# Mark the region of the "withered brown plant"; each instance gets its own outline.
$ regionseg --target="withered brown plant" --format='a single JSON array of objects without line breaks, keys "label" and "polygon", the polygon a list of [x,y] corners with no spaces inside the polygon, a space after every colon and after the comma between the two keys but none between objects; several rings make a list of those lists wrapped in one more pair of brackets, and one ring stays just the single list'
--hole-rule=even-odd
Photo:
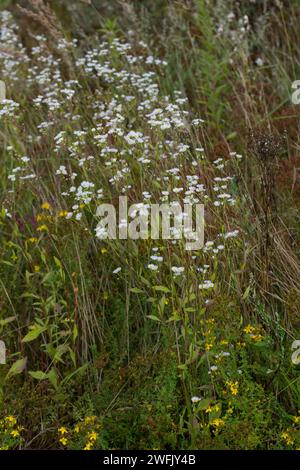
[{"label": "withered brown plant", "polygon": [[271,132],[258,130],[259,131],[251,131],[249,137],[248,147],[251,153],[255,157],[259,170],[259,189],[256,198],[256,206],[259,212],[261,240],[260,241],[260,256],[263,264],[262,277],[262,284],[267,292],[270,287],[269,276],[271,268],[271,258],[274,247],[274,234],[278,217],[276,182],[276,174],[278,166],[278,159],[283,149],[285,136],[278,136]]},{"label": "withered brown plant", "polygon": [[66,51],[62,50],[57,50],[56,46],[64,37],[63,30],[61,26],[60,22],[55,13],[51,8],[50,5],[43,0],[28,0],[28,4],[30,8],[25,8],[19,5],[18,4],[18,8],[24,17],[33,22],[37,24],[41,29],[49,38],[52,46],[61,57],[64,64],[70,73],[72,69],[72,65],[69,56]]}]

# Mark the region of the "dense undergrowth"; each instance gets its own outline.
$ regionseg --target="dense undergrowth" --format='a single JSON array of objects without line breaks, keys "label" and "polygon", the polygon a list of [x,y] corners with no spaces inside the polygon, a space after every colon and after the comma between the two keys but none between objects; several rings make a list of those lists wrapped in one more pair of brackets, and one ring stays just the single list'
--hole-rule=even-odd
[{"label": "dense undergrowth", "polygon": [[[300,441],[299,367],[290,347],[299,336],[300,283],[299,248],[300,237],[298,156],[299,146],[299,109],[291,103],[291,83],[300,77],[299,27],[300,2],[202,0],[118,2],[47,2],[32,0],[19,3],[5,1],[1,13],[0,79],[6,83],[7,99],[0,104],[1,162],[0,171],[0,339],[5,342],[7,363],[0,366],[0,448],[5,449],[299,449]],[[96,207],[101,203],[117,203],[121,194],[145,211],[149,204],[177,201],[205,204],[205,248],[187,252],[183,240],[108,240],[97,228]]]}]

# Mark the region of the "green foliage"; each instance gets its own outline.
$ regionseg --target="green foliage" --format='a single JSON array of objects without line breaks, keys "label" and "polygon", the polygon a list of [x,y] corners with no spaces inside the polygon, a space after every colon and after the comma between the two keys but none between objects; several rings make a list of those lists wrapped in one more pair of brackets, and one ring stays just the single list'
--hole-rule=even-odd
[{"label": "green foliage", "polygon": [[[0,16],[11,32],[12,64],[1,51],[0,59],[7,86],[9,98],[20,104],[10,112],[11,103],[0,103],[1,166],[0,171],[0,339],[6,342],[7,364],[0,364],[0,447],[4,449],[30,448],[77,449],[295,449],[300,447],[299,366],[291,361],[291,342],[300,332],[299,234],[297,166],[298,132],[297,110],[286,107],[291,79],[297,78],[300,61],[297,45],[299,5],[294,1],[285,12],[280,6],[258,3],[239,7],[235,2],[197,0],[177,2],[160,1],[118,2],[72,2],[53,2],[50,8],[39,12],[33,27],[30,14],[23,12],[24,33],[19,36],[13,26],[20,21],[18,10],[11,4],[12,17]],[[120,194],[128,194],[132,202],[148,201],[147,191],[156,202],[177,193],[183,198],[191,194],[206,204],[206,249],[188,253],[182,243],[158,240],[108,240],[95,238],[96,210],[99,200],[116,203]],[[248,133],[259,124],[265,126],[259,135],[266,135],[271,128],[278,137],[288,124],[291,144],[271,161],[258,163],[247,143]],[[263,204],[269,194],[277,200],[271,212],[270,250],[262,256],[264,233]],[[275,174],[270,192],[265,194],[261,176]],[[30,168],[37,178],[23,178],[27,154],[30,158]],[[127,138],[132,131],[140,133],[136,143]],[[85,52],[100,46],[92,60]],[[293,183],[284,179],[292,169]],[[148,118],[153,101],[156,115]],[[66,44],[64,38],[80,40]],[[35,5],[24,2],[26,9]]]}]

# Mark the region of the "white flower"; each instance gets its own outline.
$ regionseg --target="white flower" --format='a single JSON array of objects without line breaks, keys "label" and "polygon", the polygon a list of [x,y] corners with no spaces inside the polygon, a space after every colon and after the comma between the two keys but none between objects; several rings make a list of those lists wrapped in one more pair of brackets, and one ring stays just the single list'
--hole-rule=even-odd
[{"label": "white flower", "polygon": [[171,269],[175,276],[179,276],[180,275],[184,272],[185,268],[183,267],[177,267],[173,266]]},{"label": "white flower", "polygon": [[191,398],[191,402],[193,403],[197,403],[202,399],[200,397],[194,396]]},{"label": "white flower", "polygon": [[156,271],[158,268],[158,266],[153,264],[148,264],[147,268],[148,266],[148,270],[149,269],[152,271]]},{"label": "white flower", "polygon": [[201,284],[199,284],[199,289],[204,289],[206,290],[214,287],[214,283],[208,280],[206,280]]},{"label": "white flower", "polygon": [[224,236],[225,239],[233,237],[237,237],[239,233],[239,231],[237,230],[233,230],[235,231],[227,232]]},{"label": "white flower", "polygon": [[63,165],[62,165],[56,170],[56,174],[59,175],[66,175],[68,174],[65,166]]}]

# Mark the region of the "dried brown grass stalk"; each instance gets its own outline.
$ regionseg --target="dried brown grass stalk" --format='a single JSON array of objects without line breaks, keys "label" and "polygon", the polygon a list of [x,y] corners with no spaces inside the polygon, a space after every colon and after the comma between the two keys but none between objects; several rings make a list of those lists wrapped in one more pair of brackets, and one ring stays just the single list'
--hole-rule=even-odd
[{"label": "dried brown grass stalk", "polygon": [[262,286],[266,292],[270,290],[270,282],[271,260],[274,250],[274,235],[276,232],[276,228],[278,216],[277,205],[277,197],[275,179],[277,168],[278,157],[283,147],[284,138],[278,136],[269,132],[263,131],[251,131],[249,141],[249,148],[251,152],[255,157],[260,171],[260,182],[256,205],[259,209],[261,213],[260,220],[260,229],[261,237],[260,244],[261,260],[263,264],[262,275]]},{"label": "dried brown grass stalk", "polygon": [[73,68],[71,62],[69,55],[65,51],[57,50],[56,45],[59,42],[64,39],[63,31],[59,20],[49,5],[44,2],[44,0],[27,0],[32,10],[24,8],[19,5],[18,4],[18,8],[27,19],[32,21],[38,24],[42,29],[49,37],[52,41],[51,45],[61,57],[64,63],[67,67],[69,71]]}]

